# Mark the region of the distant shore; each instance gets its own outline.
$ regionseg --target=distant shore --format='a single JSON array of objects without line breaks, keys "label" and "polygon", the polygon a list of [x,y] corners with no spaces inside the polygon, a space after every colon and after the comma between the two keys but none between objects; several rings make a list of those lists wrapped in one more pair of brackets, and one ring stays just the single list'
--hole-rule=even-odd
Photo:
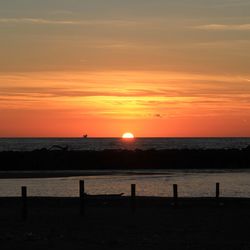
[{"label": "distant shore", "polygon": [[22,202],[20,198],[0,198],[0,219],[1,223],[0,232],[1,249],[58,249],[62,250],[71,249],[120,249],[129,250],[176,249],[209,249],[218,250],[225,249],[229,250],[238,249],[250,249],[249,229],[250,225],[249,211],[250,207],[250,199],[234,198],[224,198],[218,201],[213,198],[193,198],[179,199],[178,206],[173,206],[173,200],[169,198],[140,197],[136,201],[135,210],[131,210],[131,203],[129,197],[114,199],[93,199],[86,202],[84,215],[80,216],[80,204],[78,198],[38,198],[34,197],[27,200],[27,220],[22,219]]},{"label": "distant shore", "polygon": [[32,171],[59,170],[110,170],[157,169],[246,169],[250,168],[250,147],[243,149],[199,149],[163,150],[114,150],[92,151],[78,151],[56,150],[48,150],[44,149],[25,152],[8,151],[4,152],[0,152],[0,171],[17,171],[28,170]]},{"label": "distant shore", "polygon": [[162,171],[153,172],[151,171],[143,171],[143,172],[139,170],[137,172],[136,170],[132,171],[107,170],[97,170],[93,171],[89,170],[43,170],[27,171],[23,170],[19,171],[11,170],[13,171],[0,171],[0,179],[24,178],[55,178],[66,177],[87,176],[98,176],[123,174],[126,175],[155,175],[165,173]]},{"label": "distant shore", "polygon": [[84,173],[75,171],[69,171],[65,172],[57,171],[33,171],[0,171],[0,179],[27,178],[55,178],[64,177],[83,176],[103,175],[105,174],[92,173],[88,172]]}]

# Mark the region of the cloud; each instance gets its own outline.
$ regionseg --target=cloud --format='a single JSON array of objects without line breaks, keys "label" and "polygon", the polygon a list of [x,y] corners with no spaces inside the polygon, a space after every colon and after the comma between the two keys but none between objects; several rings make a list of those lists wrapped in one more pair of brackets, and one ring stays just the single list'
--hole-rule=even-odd
[{"label": "cloud", "polygon": [[208,24],[204,25],[196,26],[193,28],[203,30],[213,30],[218,31],[222,30],[225,31],[229,30],[236,31],[246,31],[250,30],[250,24]]},{"label": "cloud", "polygon": [[184,97],[201,97],[215,95],[238,95],[250,93],[249,75],[242,75],[238,76],[228,75],[213,75],[193,74],[174,72],[149,72],[139,71],[117,72],[113,71],[109,72],[74,72],[46,72],[46,74],[37,73],[7,74],[0,74],[0,91],[1,95],[39,96],[47,98],[60,97],[122,97],[126,98],[133,97],[138,98],[149,97],[156,98],[161,97],[165,98]]},{"label": "cloud", "polygon": [[15,23],[20,24],[18,23],[31,24],[71,24],[69,25],[75,24],[79,24],[79,21],[63,20],[56,20],[48,19],[30,18],[1,18],[0,21],[0,23]]},{"label": "cloud", "polygon": [[10,96],[28,96],[41,97],[39,98],[46,97],[44,98],[53,97],[134,97],[157,96],[161,96],[166,94],[162,91],[143,89],[124,89],[123,91],[113,90],[114,91],[106,90],[83,90],[79,89],[65,88],[61,87],[57,88],[49,87],[51,88],[33,87],[1,87],[0,85],[0,89],[3,95]]},{"label": "cloud", "polygon": [[10,109],[36,110],[42,107],[49,110],[54,109],[71,109],[81,113],[82,109],[97,116],[128,117],[135,117],[148,115],[149,117],[160,120],[168,117],[178,116],[182,113],[185,115],[192,111],[192,115],[203,115],[204,112],[211,114],[225,113],[234,110],[242,112],[250,109],[250,92],[249,75],[236,76],[230,75],[213,75],[193,74],[174,72],[114,72],[87,72],[64,72],[30,73],[0,74],[0,111]]},{"label": "cloud", "polygon": [[121,20],[117,19],[105,20],[69,20],[71,19],[65,20],[46,19],[40,18],[0,18],[0,24],[30,24],[47,25],[51,24],[52,25],[87,25],[85,26],[92,25],[110,25],[125,26],[138,24],[137,22],[130,20]]},{"label": "cloud", "polygon": [[63,10],[54,10],[49,12],[52,14],[55,15],[72,15],[75,13],[73,11]]}]

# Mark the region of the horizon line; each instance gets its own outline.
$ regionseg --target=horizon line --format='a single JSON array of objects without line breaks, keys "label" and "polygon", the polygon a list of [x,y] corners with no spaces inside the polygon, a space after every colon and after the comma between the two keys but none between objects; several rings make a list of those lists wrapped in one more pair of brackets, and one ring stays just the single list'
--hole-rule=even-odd
[{"label": "horizon line", "polygon": [[[120,136],[106,136],[108,137],[100,136],[90,136],[86,138],[79,136],[80,137],[72,136],[73,137],[67,136],[61,136],[63,137],[55,136],[56,137],[50,136],[33,136],[35,137],[29,136],[15,136],[17,137],[12,136],[8,137],[0,137],[0,139],[86,139],[124,139]],[[140,136],[136,137],[136,136],[132,139],[142,139],[146,138],[159,139],[197,139],[210,139],[237,138],[250,138],[250,136],[175,136],[177,137],[171,136]]]}]

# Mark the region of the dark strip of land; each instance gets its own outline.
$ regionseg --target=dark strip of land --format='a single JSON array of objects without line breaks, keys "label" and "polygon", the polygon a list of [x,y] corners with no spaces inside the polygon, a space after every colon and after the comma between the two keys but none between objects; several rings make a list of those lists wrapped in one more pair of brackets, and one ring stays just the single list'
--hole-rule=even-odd
[{"label": "dark strip of land", "polygon": [[114,199],[91,199],[86,202],[85,215],[80,216],[80,204],[77,198],[34,198],[27,199],[27,219],[23,220],[21,216],[22,202],[20,198],[0,198],[0,241],[1,249],[61,249],[128,249],[132,250],[173,249],[228,249],[250,249],[249,229],[250,225],[250,199],[235,198],[224,198],[218,201],[212,198],[193,198],[179,199],[178,206],[172,206],[173,200],[169,198],[138,197],[136,201],[136,209],[132,213],[130,199],[126,197]]},{"label": "dark strip of land", "polygon": [[92,151],[77,151],[55,150],[51,151],[46,149],[36,150],[29,152],[0,152],[0,171],[23,170],[73,170],[114,169],[152,169],[156,168],[163,169],[237,169],[250,168],[250,147],[243,149],[225,149],[203,150],[193,150],[189,149],[175,150],[114,150]]},{"label": "dark strip of land", "polygon": [[43,170],[29,171],[25,171],[19,170],[21,171],[17,171],[11,170],[13,171],[0,171],[0,179],[4,179],[23,178],[53,178],[62,177],[89,176],[112,175],[113,173],[109,171],[110,172],[92,172],[87,170],[77,171],[65,171]]},{"label": "dark strip of land", "polygon": [[157,172],[142,170],[144,171],[138,170],[132,170],[134,171],[128,170],[91,170],[40,170],[32,171],[20,170],[18,171],[13,170],[9,171],[0,171],[0,179],[26,178],[53,178],[70,177],[83,176],[98,176],[113,175],[111,176],[120,175],[145,175],[150,175],[150,176],[162,174],[167,174],[165,173],[167,172],[158,170]]}]

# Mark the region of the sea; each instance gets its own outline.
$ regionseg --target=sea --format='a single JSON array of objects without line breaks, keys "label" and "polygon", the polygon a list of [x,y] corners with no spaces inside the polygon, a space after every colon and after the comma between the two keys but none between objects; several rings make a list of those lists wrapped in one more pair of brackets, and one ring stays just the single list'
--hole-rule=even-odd
[{"label": "sea", "polygon": [[[212,169],[200,170],[193,169],[179,170],[174,169],[166,170],[152,169],[148,170],[120,170],[112,171],[108,170],[102,171],[77,171],[73,175],[71,170],[71,176],[52,178],[16,178],[0,179],[0,197],[16,196],[20,196],[21,191],[21,186],[27,186],[29,196],[64,197],[76,197],[79,193],[79,180],[85,180],[85,191],[89,194],[116,194],[123,193],[129,196],[131,184],[137,184],[137,195],[144,196],[155,196],[168,197],[172,196],[172,188],[173,184],[178,184],[179,197],[215,197],[215,184],[219,181],[221,189],[221,195],[225,197],[250,197],[250,170],[246,169],[222,170],[210,170]],[[0,138],[0,151],[30,151],[43,148],[50,149],[55,145],[64,147],[68,147],[69,150],[94,150],[117,149],[126,149],[130,150],[139,149],[154,149],[158,150],[163,149],[242,149],[250,145],[250,138],[136,138],[132,140],[126,140],[118,138]]]},{"label": "sea", "polygon": [[132,150],[139,149],[143,150],[152,149],[160,150],[165,149],[227,149],[231,148],[240,149],[247,147],[250,143],[250,138],[136,138],[132,139],[112,138],[0,138],[0,151],[30,151],[43,148],[50,149],[55,145],[64,147],[68,147],[69,150],[91,150],[120,149],[125,149]]}]

